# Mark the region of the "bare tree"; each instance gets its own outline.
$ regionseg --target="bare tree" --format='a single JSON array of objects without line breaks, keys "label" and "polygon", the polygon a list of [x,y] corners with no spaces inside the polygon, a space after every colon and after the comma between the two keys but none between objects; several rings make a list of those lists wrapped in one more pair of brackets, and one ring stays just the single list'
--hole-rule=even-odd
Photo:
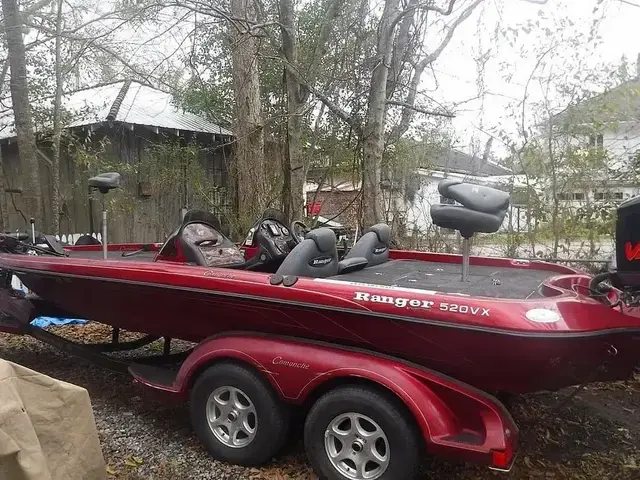
[{"label": "bare tree", "polygon": [[53,149],[51,175],[52,179],[51,220],[51,234],[57,235],[59,233],[60,221],[60,148],[62,128],[61,116],[62,112],[61,106],[63,87],[62,64],[62,57],[61,53],[62,41],[61,35],[63,23],[62,13],[63,9],[63,0],[57,0],[56,26],[55,49],[55,90],[53,120]]},{"label": "bare tree", "polygon": [[[236,22],[229,22],[228,30],[231,41],[232,71],[235,102],[235,118],[234,133],[237,139],[234,165],[236,169],[238,209],[241,214],[241,225],[252,221],[266,205],[267,189],[264,156],[264,137],[260,90],[260,83],[258,63],[259,39]],[[256,10],[252,0],[230,0],[230,13],[234,18],[243,19],[248,23],[256,21]]]},{"label": "bare tree", "polygon": [[[305,113],[310,92],[297,75],[291,69],[285,68],[285,75],[287,98],[287,155],[285,160],[283,190],[283,203],[286,215],[298,216],[303,205],[303,191],[306,178],[306,166],[304,161],[302,140],[303,132],[303,117]],[[332,0],[328,5],[322,20],[318,37],[314,46],[311,60],[309,65],[306,69],[305,79],[307,83],[314,84],[316,80],[329,38],[333,29],[335,19],[343,6],[343,2],[339,0]],[[293,0],[279,0],[279,17],[281,26],[282,52],[288,64],[300,70],[299,62],[298,43],[294,5]]]},{"label": "bare tree", "polygon": [[363,224],[372,225],[382,220],[383,212],[380,171],[384,147],[384,130],[385,126],[387,79],[392,58],[394,32],[400,13],[400,0],[387,0],[378,27],[376,54],[368,97],[367,114],[364,128],[363,181],[362,185],[363,197]]},{"label": "bare tree", "polygon": [[27,80],[27,73],[25,47],[22,35],[23,24],[16,0],[2,0],[2,5],[8,58],[10,69],[10,86],[21,167],[21,175],[24,180],[23,189],[23,195],[27,214],[33,217],[40,225],[43,219],[43,211],[36,143],[29,99],[29,88]]},{"label": "bare tree", "polygon": [[[483,0],[476,0],[467,6],[448,28],[444,38],[435,50],[423,57],[406,51],[410,44],[410,28],[417,12],[432,12],[444,16],[451,15],[457,0],[449,0],[446,8],[439,7],[433,2],[423,2],[412,0],[402,6],[400,0],[386,0],[384,9],[378,25],[376,51],[368,98],[367,111],[363,133],[363,223],[369,225],[383,221],[383,212],[381,184],[381,168],[385,145],[385,130],[388,105],[395,105],[403,108],[401,123],[394,130],[394,135],[398,138],[408,130],[415,111],[428,115],[437,115],[452,116],[446,112],[435,112],[416,106],[417,87],[425,69],[438,58],[450,41],[457,27],[470,16],[473,11]],[[407,62],[413,66],[413,73],[410,78],[406,100],[395,100],[391,97],[396,90],[400,71]],[[417,52],[421,50],[414,45],[413,50]],[[389,78],[391,70],[393,77]]]},{"label": "bare tree", "polygon": [[[4,170],[4,165],[2,155],[2,145],[0,145],[0,218],[1,222],[0,226],[0,230],[8,229],[9,225],[8,209],[5,190],[7,186],[6,178]],[[5,81],[9,66],[7,58],[6,58],[0,71],[0,93],[4,93],[4,89]]]}]

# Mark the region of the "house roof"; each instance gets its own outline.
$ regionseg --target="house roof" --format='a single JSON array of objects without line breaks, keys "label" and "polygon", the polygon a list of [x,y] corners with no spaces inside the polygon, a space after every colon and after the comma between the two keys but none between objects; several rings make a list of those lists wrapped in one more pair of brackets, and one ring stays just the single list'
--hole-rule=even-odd
[{"label": "house roof", "polygon": [[452,172],[484,177],[491,176],[496,176],[511,175],[514,173],[509,169],[490,161],[483,161],[482,157],[469,155],[454,149],[451,149],[437,157],[430,159],[430,164],[429,168]]},{"label": "house roof", "polygon": [[[173,95],[134,81],[127,80],[75,91],[63,95],[62,107],[72,120],[64,125],[68,128],[94,125],[106,122],[115,122],[133,125],[139,125],[154,128],[232,136],[232,132],[201,117],[192,113],[183,111],[174,104]],[[0,114],[0,140],[16,137],[13,112],[10,103]],[[53,107],[53,97],[46,97],[32,102],[41,108]]]},{"label": "house roof", "polygon": [[552,123],[556,125],[565,125],[570,126],[591,124],[600,125],[604,123],[627,122],[640,123],[640,75],[604,92],[571,106],[562,112],[552,117]]}]

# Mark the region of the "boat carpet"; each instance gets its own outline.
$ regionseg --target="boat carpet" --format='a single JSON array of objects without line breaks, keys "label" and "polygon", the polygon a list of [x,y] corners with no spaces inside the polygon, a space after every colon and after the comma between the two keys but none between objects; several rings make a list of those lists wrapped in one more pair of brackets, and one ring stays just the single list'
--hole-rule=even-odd
[{"label": "boat carpet", "polygon": [[357,271],[333,277],[331,279],[381,285],[428,290],[450,293],[458,293],[477,296],[511,299],[525,299],[539,296],[538,287],[547,278],[553,275],[553,272],[538,270],[502,267],[470,266],[467,283],[461,281],[461,264],[456,264],[420,261],[414,260],[391,260],[382,264]]}]

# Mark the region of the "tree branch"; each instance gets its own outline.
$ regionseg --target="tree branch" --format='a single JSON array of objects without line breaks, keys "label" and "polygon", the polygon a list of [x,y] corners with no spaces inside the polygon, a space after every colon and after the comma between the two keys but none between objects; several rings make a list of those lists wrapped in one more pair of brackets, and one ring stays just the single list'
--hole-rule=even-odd
[{"label": "tree branch", "polygon": [[398,14],[391,24],[393,29],[401,19],[407,15],[412,13],[417,10],[422,10],[433,11],[442,15],[447,16],[451,14],[453,10],[454,5],[457,0],[449,0],[449,3],[446,9],[432,5],[434,0],[431,0],[427,2],[413,3],[408,6]]},{"label": "tree branch", "polygon": [[442,112],[420,108],[405,102],[391,100],[387,100],[386,104],[391,105],[398,106],[415,111],[422,114],[432,116],[436,116],[450,118],[455,118],[455,114],[448,112]]},{"label": "tree branch", "polygon": [[334,0],[327,8],[314,50],[311,63],[308,69],[308,77],[313,83],[316,80],[319,67],[326,51],[326,45],[334,27],[334,21],[340,12],[345,2],[342,0]]},{"label": "tree branch", "polygon": [[445,37],[437,48],[425,58],[427,65],[434,62],[440,55],[450,42],[457,27],[467,19],[473,12],[478,5],[485,0],[475,0],[472,4],[468,6],[448,28]]}]

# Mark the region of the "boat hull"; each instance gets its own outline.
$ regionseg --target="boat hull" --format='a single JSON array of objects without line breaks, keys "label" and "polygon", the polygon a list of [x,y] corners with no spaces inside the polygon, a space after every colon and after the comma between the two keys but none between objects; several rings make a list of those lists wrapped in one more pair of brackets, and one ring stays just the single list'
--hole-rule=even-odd
[{"label": "boat hull", "polygon": [[280,334],[359,347],[399,357],[433,369],[490,392],[521,393],[544,390],[553,390],[584,382],[621,380],[628,378],[636,365],[640,351],[640,330],[630,323],[629,328],[573,332],[520,332],[451,323],[436,322],[376,314],[370,311],[356,311],[325,304],[317,305],[277,298],[259,297],[238,289],[233,292],[131,280],[24,270],[18,274],[28,288],[42,297],[38,308],[58,307],[81,318],[87,318],[128,330],[198,342],[210,336],[229,331],[238,331]]}]

